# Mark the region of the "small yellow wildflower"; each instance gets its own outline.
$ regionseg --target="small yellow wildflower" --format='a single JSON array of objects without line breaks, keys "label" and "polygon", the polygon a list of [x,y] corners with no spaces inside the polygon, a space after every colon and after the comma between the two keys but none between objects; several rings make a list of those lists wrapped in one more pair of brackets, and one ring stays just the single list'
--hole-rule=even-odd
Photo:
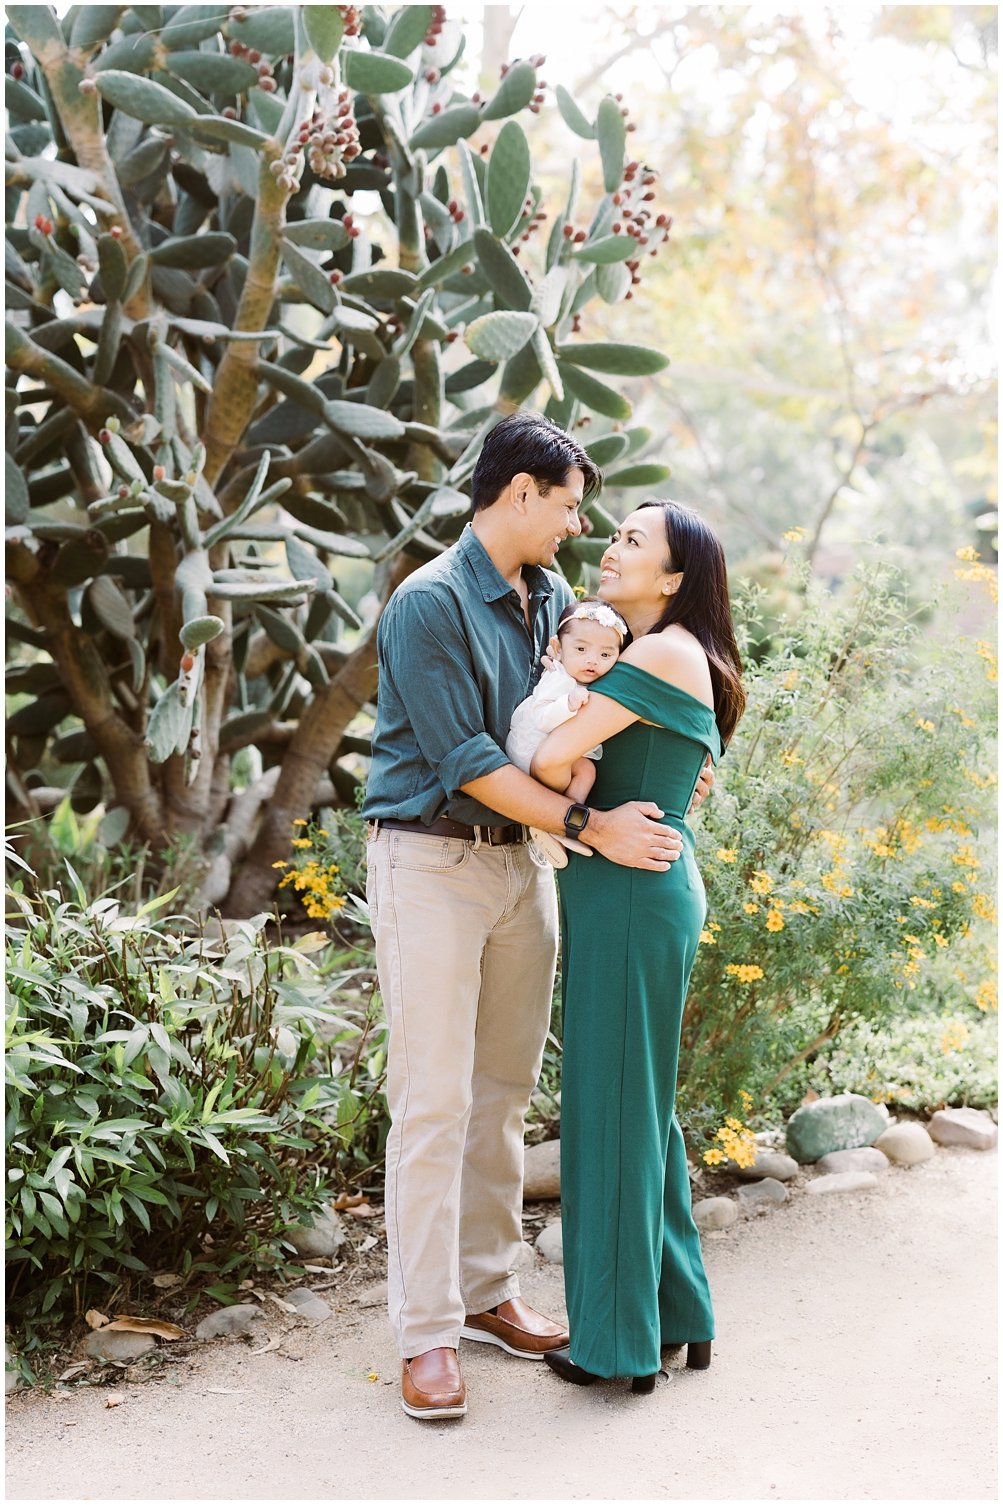
[{"label": "small yellow wildflower", "polygon": [[740,982],[747,983],[757,981],[763,978],[765,974],[762,968],[754,964],[726,964],[725,973],[734,977]]},{"label": "small yellow wildflower", "polygon": [[735,863],[737,856],[737,850],[729,848],[721,848],[717,849],[716,856],[717,860],[724,863]]},{"label": "small yellow wildflower", "polygon": [[762,895],[767,895],[772,891],[773,885],[773,880],[771,876],[763,870],[756,870],[749,881],[749,885],[755,893]]},{"label": "small yellow wildflower", "polygon": [[796,667],[787,672],[782,682],[782,687],[786,690],[791,690],[796,686],[799,676],[799,671]]},{"label": "small yellow wildflower", "polygon": [[969,1037],[969,1031],[963,1021],[954,1019],[948,1022],[942,1034],[940,1044],[942,1051],[945,1055],[961,1051]]},{"label": "small yellow wildflower", "polygon": [[957,549],[955,557],[960,560],[974,563],[981,558],[981,554],[970,545]]},{"label": "small yellow wildflower", "polygon": [[914,895],[910,897],[909,902],[913,907],[924,909],[932,909],[936,907],[935,903],[920,896]]},{"label": "small yellow wildflower", "polygon": [[973,912],[979,917],[995,924],[997,915],[996,909],[988,895],[977,893],[973,896],[972,905]]},{"label": "small yellow wildflower", "polygon": [[295,818],[292,823],[295,826],[302,826],[304,827],[308,825],[308,821],[304,818]]},{"label": "small yellow wildflower", "polygon": [[806,535],[806,528],[798,526],[784,532],[782,536],[785,541],[795,543],[802,541]]},{"label": "small yellow wildflower", "polygon": [[934,934],[933,939],[936,945],[941,948],[946,948],[950,945],[948,941],[942,934]]},{"label": "small yellow wildflower", "polygon": [[288,862],[284,860],[280,860],[275,862],[271,865],[273,869],[284,869],[288,866]]},{"label": "small yellow wildflower", "polygon": [[930,720],[922,718],[916,718],[915,723],[916,727],[923,730],[931,733],[935,731],[935,724]]},{"label": "small yellow wildflower", "polygon": [[987,979],[980,984],[977,990],[975,998],[976,1006],[983,1012],[995,1011],[998,1006],[997,984],[993,979]]},{"label": "small yellow wildflower", "polygon": [[699,938],[700,943],[712,945],[717,944],[716,938],[712,932],[708,929],[702,929]]},{"label": "small yellow wildflower", "polygon": [[781,755],[781,761],[784,767],[792,767],[803,763],[803,759],[790,750],[784,750]]},{"label": "small yellow wildflower", "polygon": [[951,885],[952,891],[956,893],[964,893],[968,890],[966,884],[960,881],[953,881]]},{"label": "small yellow wildflower", "polygon": [[775,907],[768,910],[766,921],[766,929],[770,932],[775,933],[784,929],[784,920],[779,910]]},{"label": "small yellow wildflower", "polygon": [[307,838],[294,838],[291,844],[295,847],[301,849],[310,849],[312,846],[312,842]]},{"label": "small yellow wildflower", "polygon": [[746,902],[743,906],[744,912],[751,915],[759,912],[760,906],[753,902]]}]

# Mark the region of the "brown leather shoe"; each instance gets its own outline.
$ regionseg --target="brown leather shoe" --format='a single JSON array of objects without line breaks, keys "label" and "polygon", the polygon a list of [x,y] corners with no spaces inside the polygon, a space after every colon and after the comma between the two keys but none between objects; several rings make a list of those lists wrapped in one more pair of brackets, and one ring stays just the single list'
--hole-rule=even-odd
[{"label": "brown leather shoe", "polygon": [[460,1369],[456,1351],[450,1348],[440,1347],[404,1360],[402,1367],[402,1408],[408,1415],[417,1419],[438,1419],[462,1416],[466,1414],[466,1392]]},{"label": "brown leather shoe", "polygon": [[514,1356],[534,1360],[542,1360],[546,1352],[566,1347],[570,1341],[567,1329],[538,1313],[520,1298],[514,1298],[500,1304],[491,1311],[476,1315],[467,1315],[460,1335],[471,1340],[495,1345]]}]

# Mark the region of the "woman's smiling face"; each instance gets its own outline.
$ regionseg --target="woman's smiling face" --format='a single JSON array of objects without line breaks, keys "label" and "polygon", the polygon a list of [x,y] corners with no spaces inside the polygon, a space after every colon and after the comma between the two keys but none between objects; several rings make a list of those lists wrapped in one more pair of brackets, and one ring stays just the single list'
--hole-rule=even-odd
[{"label": "woman's smiling face", "polygon": [[599,595],[620,609],[634,605],[653,608],[660,613],[666,598],[676,590],[682,574],[665,569],[670,563],[662,510],[652,507],[634,511],[620,524],[602,558]]}]

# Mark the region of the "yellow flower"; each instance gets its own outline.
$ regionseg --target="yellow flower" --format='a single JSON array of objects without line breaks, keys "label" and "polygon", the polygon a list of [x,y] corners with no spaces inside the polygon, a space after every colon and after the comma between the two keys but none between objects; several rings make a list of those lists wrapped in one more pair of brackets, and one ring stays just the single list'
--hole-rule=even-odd
[{"label": "yellow flower", "polygon": [[954,706],[950,708],[953,714],[957,715],[961,722],[962,727],[966,728],[970,728],[976,725],[975,720],[967,716],[962,707]]},{"label": "yellow flower", "polygon": [[766,920],[766,927],[769,932],[775,933],[781,931],[784,927],[784,921],[780,911],[776,908],[771,908],[768,912]]},{"label": "yellow flower", "polygon": [[989,897],[981,893],[977,893],[973,896],[972,905],[973,911],[978,917],[995,923],[997,918],[996,909]]},{"label": "yellow flower", "polygon": [[793,668],[787,672],[782,682],[782,687],[786,690],[792,690],[795,686],[799,676],[799,672],[797,668]]},{"label": "yellow flower", "polygon": [[749,881],[749,885],[755,893],[762,895],[769,894],[773,887],[773,880],[771,876],[763,870],[757,870]]},{"label": "yellow flower", "polygon": [[924,909],[932,909],[936,907],[935,903],[920,896],[914,895],[910,897],[909,902],[913,907]]},{"label": "yellow flower", "polygon": [[938,934],[934,934],[933,939],[936,945],[941,948],[947,948],[949,944],[948,940],[942,935]]},{"label": "yellow flower", "polygon": [[759,912],[760,905],[753,902],[746,902],[743,906],[744,912],[751,915]]},{"label": "yellow flower", "polygon": [[725,970],[726,974],[734,977],[742,983],[749,983],[762,979],[765,975],[762,968],[754,964],[734,964],[727,964]]},{"label": "yellow flower", "polygon": [[700,943],[713,945],[717,943],[716,938],[712,932],[708,929],[702,929],[699,938]]},{"label": "yellow flower", "polygon": [[935,725],[931,720],[920,718],[916,718],[915,723],[917,728],[930,732],[935,731]]},{"label": "yellow flower", "polygon": [[790,750],[784,750],[781,755],[781,761],[783,766],[790,767],[803,763],[803,759]]},{"label": "yellow flower", "polygon": [[996,683],[998,676],[997,659],[990,643],[980,639],[976,644],[976,652],[988,665],[986,676],[990,683]]},{"label": "yellow flower", "polygon": [[801,914],[807,914],[815,912],[811,908],[805,901],[798,899],[791,903],[790,908],[792,913]]},{"label": "yellow flower", "polygon": [[308,849],[312,847],[312,842],[307,838],[294,838],[291,843],[294,847],[302,849]]},{"label": "yellow flower", "polygon": [[969,1037],[969,1032],[966,1025],[961,1020],[951,1020],[947,1024],[942,1034],[940,1043],[942,1052],[946,1054],[959,1051],[963,1048]]},{"label": "yellow flower", "polygon": [[295,818],[292,823],[295,826],[308,826],[308,821],[303,818]]},{"label": "yellow flower", "polygon": [[284,860],[280,860],[275,862],[271,865],[273,869],[284,869],[288,866],[288,862]]},{"label": "yellow flower", "polygon": [[717,860],[726,863],[733,863],[736,861],[737,853],[736,849],[726,848],[719,848],[716,853]]},{"label": "yellow flower", "polygon": [[782,536],[784,540],[793,543],[801,542],[806,535],[806,528],[799,526],[785,531]]},{"label": "yellow flower", "polygon": [[966,884],[960,881],[954,881],[951,885],[952,891],[958,893],[963,893],[967,892],[967,888]]},{"label": "yellow flower", "polygon": [[981,556],[971,545],[957,549],[955,557],[960,560],[967,562],[975,562],[979,560]]},{"label": "yellow flower", "polygon": [[723,1163],[727,1157],[723,1149],[717,1148],[711,1148],[703,1152],[702,1158],[707,1165],[713,1166]]},{"label": "yellow flower", "polygon": [[991,979],[987,979],[980,984],[976,993],[975,1002],[978,1008],[984,1012],[994,1011],[998,1008],[997,995],[997,984]]}]

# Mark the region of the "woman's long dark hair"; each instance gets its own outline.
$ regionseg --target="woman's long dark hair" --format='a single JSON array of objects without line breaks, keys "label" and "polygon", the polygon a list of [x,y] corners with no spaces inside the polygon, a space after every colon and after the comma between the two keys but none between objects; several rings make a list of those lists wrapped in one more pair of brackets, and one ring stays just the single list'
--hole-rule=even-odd
[{"label": "woman's long dark hair", "polygon": [[722,741],[727,745],[745,709],[746,697],[741,681],[742,667],[731,610],[724,552],[716,535],[696,511],[673,501],[652,500],[641,504],[643,508],[658,508],[662,512],[669,555],[668,572],[683,572],[679,590],[669,597],[664,612],[648,632],[657,632],[672,624],[682,625],[699,641],[708,658],[712,683],[715,714]]}]

